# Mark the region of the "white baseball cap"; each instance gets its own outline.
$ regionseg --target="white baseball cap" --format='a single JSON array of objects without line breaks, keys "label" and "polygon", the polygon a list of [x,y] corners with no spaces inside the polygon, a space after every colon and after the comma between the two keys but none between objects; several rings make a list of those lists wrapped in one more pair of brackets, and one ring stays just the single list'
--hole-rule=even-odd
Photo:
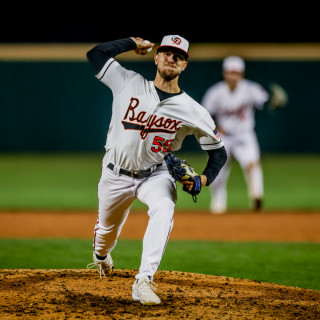
[{"label": "white baseball cap", "polygon": [[243,59],[237,56],[230,56],[226,58],[225,58],[223,62],[223,70],[227,71],[244,72],[245,68],[245,64]]},{"label": "white baseball cap", "polygon": [[162,47],[173,47],[179,49],[184,52],[184,53],[188,58],[189,56],[188,52],[189,48],[189,42],[184,38],[178,35],[166,35],[168,36],[164,36],[161,42],[159,48],[158,46],[157,50]]}]

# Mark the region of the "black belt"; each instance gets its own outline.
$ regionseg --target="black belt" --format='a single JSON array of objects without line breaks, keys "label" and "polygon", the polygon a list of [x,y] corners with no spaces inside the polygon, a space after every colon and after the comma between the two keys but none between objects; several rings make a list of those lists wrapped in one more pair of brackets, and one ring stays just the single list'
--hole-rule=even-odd
[{"label": "black belt", "polygon": [[[122,174],[123,174],[136,179],[140,179],[145,178],[150,176],[153,171],[150,167],[148,170],[136,171],[131,171],[124,169],[120,168],[119,173]],[[114,168],[114,164],[110,163],[106,166],[110,169],[113,170]],[[158,167],[162,165],[162,163],[155,165]]]}]

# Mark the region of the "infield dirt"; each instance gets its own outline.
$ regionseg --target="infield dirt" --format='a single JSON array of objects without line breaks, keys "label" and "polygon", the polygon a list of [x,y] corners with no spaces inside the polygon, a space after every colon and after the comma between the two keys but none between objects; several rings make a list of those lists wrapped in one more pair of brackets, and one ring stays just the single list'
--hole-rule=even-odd
[{"label": "infield dirt", "polygon": [[[100,279],[96,270],[36,270],[0,270],[0,319],[169,319],[320,319],[320,291],[271,284],[243,279],[238,279],[189,273],[168,271],[157,271],[154,280],[158,286],[157,294],[163,302],[157,306],[143,306],[138,302],[131,301],[131,288],[136,270],[115,270],[114,276]],[[192,213],[176,212],[175,223],[170,239],[193,239],[251,241],[305,241],[320,242],[320,212],[303,213],[299,212],[264,212],[260,214],[241,212],[233,212],[223,215],[212,215],[206,212]],[[85,238],[92,237],[92,231],[96,218],[95,212],[1,212],[0,234],[2,238],[35,237],[76,237]],[[122,233],[122,238],[142,238],[147,222],[147,213],[133,212],[129,217]],[[70,230],[71,221],[74,227]]]}]

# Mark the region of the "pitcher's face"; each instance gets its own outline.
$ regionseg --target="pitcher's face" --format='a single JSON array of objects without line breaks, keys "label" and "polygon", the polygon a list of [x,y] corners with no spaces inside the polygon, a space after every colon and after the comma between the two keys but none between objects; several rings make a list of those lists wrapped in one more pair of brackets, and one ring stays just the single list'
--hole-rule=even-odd
[{"label": "pitcher's face", "polygon": [[186,68],[188,63],[185,58],[183,54],[169,49],[165,50],[163,50],[159,52],[158,53],[155,57],[155,64],[157,65],[157,69],[160,76],[164,79],[168,81],[173,79],[180,75],[185,69]]}]

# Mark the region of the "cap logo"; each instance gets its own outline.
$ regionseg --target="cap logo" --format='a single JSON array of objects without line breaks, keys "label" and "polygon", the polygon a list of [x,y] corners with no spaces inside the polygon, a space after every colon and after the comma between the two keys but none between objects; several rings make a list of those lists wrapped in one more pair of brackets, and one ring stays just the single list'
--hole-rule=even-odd
[{"label": "cap logo", "polygon": [[181,43],[181,39],[177,37],[173,37],[170,39],[174,42],[173,43],[179,46]]}]

